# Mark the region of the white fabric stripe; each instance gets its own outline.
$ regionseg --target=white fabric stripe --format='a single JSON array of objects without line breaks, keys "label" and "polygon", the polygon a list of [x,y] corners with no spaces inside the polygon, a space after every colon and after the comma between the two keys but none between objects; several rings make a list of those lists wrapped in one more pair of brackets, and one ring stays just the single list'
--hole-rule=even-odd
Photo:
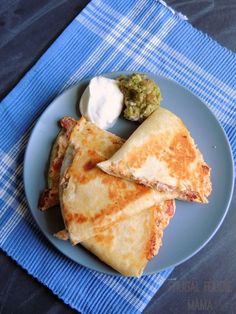
[{"label": "white fabric stripe", "polygon": [[[113,289],[118,293],[124,298],[129,301],[132,299],[132,304],[136,306],[141,306],[143,303],[143,301],[142,301],[136,297],[134,300],[134,297],[126,287],[115,278],[114,280],[112,276],[109,276],[105,282],[104,282],[103,275],[99,273],[95,273],[94,276],[98,279],[100,280],[107,285],[108,287]],[[127,284],[126,282],[125,284]],[[143,292],[144,294],[144,291]]]},{"label": "white fabric stripe", "polygon": [[[24,209],[24,214],[22,214],[23,211],[21,211],[19,210],[14,212],[14,213],[4,226],[5,227],[1,229],[3,236],[0,241],[0,245],[3,245],[8,238],[15,229],[23,219],[24,221],[25,219],[27,209],[26,205],[20,207],[24,208]],[[31,223],[27,220],[29,219],[25,220],[29,223]]]},{"label": "white fabric stripe", "polygon": [[[22,181],[17,187],[17,189],[15,189],[14,188],[13,193],[9,194],[9,193],[6,189],[2,194],[2,199],[6,200],[5,201],[4,207],[2,209],[0,213],[0,220],[5,213],[8,209],[10,205],[11,206],[15,200],[17,196],[24,194],[24,189]],[[11,178],[11,182],[14,181],[15,177],[13,175]],[[9,188],[10,183],[7,183]],[[9,218],[10,220],[10,217]]]},{"label": "white fabric stripe", "polygon": [[1,158],[0,170],[0,174],[1,178],[3,174],[6,170],[7,167],[8,169],[10,164],[12,166],[15,161],[11,156],[10,153],[5,153],[5,152],[1,150],[1,156],[0,154]]},{"label": "white fabric stripe", "polygon": [[[109,281],[105,283],[116,291],[123,297],[125,297],[128,302],[132,301],[133,306],[138,307],[142,305],[143,303],[143,301],[142,301],[135,296],[132,296],[132,293],[130,293],[130,287],[134,286],[132,285],[134,284],[130,282],[132,281],[127,280],[127,279],[123,281],[121,277],[116,279],[112,277],[109,277]],[[139,283],[137,283],[137,287],[139,291],[140,290]],[[123,289],[124,288],[126,289]],[[146,294],[146,291],[145,292]]]},{"label": "white fabric stripe", "polygon": [[[117,37],[113,36],[114,37],[109,38],[108,43],[115,46],[117,48],[103,64],[99,69],[100,72],[103,72],[114,60],[118,53],[118,51],[123,51],[126,45],[129,41],[135,34],[139,33],[140,27],[145,20],[147,19],[149,14],[150,14],[150,10],[142,18],[142,20],[140,20],[140,24],[133,30],[133,32],[128,34],[124,40],[117,46],[116,42],[118,42],[120,38],[120,33],[117,34]],[[143,37],[139,36],[134,45],[137,49],[143,40]],[[125,58],[123,58],[117,63],[115,67],[118,69],[125,60]],[[132,52],[129,50],[127,50],[127,55],[128,55],[132,56]],[[151,34],[147,32],[146,32],[145,36],[150,36]],[[162,14],[162,11],[157,18],[161,18]],[[156,21],[154,19],[151,25],[154,25]],[[114,71],[114,66],[113,69]]]},{"label": "white fabric stripe", "polygon": [[[174,26],[176,22],[173,19],[169,18],[156,34],[151,37],[149,42],[147,42],[144,48],[140,54],[136,54],[136,56],[134,59],[133,63],[130,64],[127,69],[130,69],[135,68],[137,62],[140,65],[146,64],[147,62],[146,57],[147,51],[150,55],[156,48],[156,46],[157,45],[165,38]],[[148,61],[148,64],[152,66],[154,71],[155,66],[154,65],[154,64]],[[156,45],[153,45],[155,44],[151,44],[155,42]]]},{"label": "white fabric stripe", "polygon": [[[109,5],[104,2],[96,1],[98,2],[92,2],[91,5],[91,12],[89,12],[87,11],[75,18],[75,20],[80,21],[80,17],[81,17],[86,13],[90,14],[90,18],[92,18],[94,16],[93,11],[97,14],[101,14],[105,16],[108,16],[109,21],[112,22],[114,21],[114,17],[119,20],[123,19],[124,17],[124,15],[120,13]],[[147,2],[146,0],[140,0],[139,3],[133,6],[132,11],[129,12],[129,15],[134,17],[134,14],[138,11],[140,11],[140,8],[143,8]]]},{"label": "white fabric stripe", "polygon": [[[106,35],[110,30],[111,24],[110,26],[111,19],[107,16],[106,12],[100,9],[98,13],[97,11],[95,16],[89,12],[85,15],[83,21],[90,20],[90,24],[91,28],[95,27],[95,28],[99,27],[101,36],[102,34]],[[122,16],[118,14],[119,18],[119,23],[115,24],[113,20],[113,22],[114,26],[118,25],[121,29],[117,32],[113,33],[115,34],[117,38],[120,37],[120,32],[121,31],[127,30],[125,25],[131,25],[132,27],[132,33],[135,33],[136,37],[140,37],[140,32],[135,31],[143,29],[139,26],[145,22],[144,16],[139,22],[139,24],[134,24],[131,20],[131,19],[126,16]],[[161,19],[164,15],[164,11],[159,11],[155,17],[154,22],[151,23],[151,25],[155,24],[157,19]],[[149,6],[147,12],[145,13],[146,17],[148,12],[148,15],[150,15],[155,11],[156,7],[154,4],[153,6]],[[151,34],[147,31],[143,31],[143,35],[142,37],[146,35],[150,35]],[[122,21],[126,21],[127,19],[127,23],[122,23]],[[112,41],[113,37],[114,36],[110,36]],[[100,25],[98,27],[96,23]],[[129,34],[125,35],[129,37]]]},{"label": "white fabric stripe", "polygon": [[[123,50],[124,46],[125,45],[121,44],[118,46],[117,46],[115,41],[116,39],[119,40],[119,37],[115,38],[116,37],[112,37],[112,40],[106,39],[105,40],[110,44],[114,45],[115,49],[119,51],[124,52]],[[129,50],[125,51],[126,55],[132,58],[138,57],[141,54],[139,54],[134,51]],[[126,61],[126,58],[122,58],[117,65],[112,68],[117,68],[118,70],[118,66],[122,64],[122,63]],[[90,27],[92,24],[87,20],[84,21],[84,26]],[[100,31],[99,26],[98,28],[94,28],[94,32],[96,32],[96,34],[100,36]],[[109,58],[106,64],[106,66],[112,61],[114,61],[110,58]],[[79,77],[75,73],[73,82],[75,82],[77,77]],[[112,55],[112,56],[116,56],[117,55],[117,51],[115,51]],[[145,60],[145,64],[151,64],[149,61]],[[139,42],[137,42],[136,45],[138,47]],[[103,66],[102,68],[104,71],[105,66]],[[132,32],[129,36],[133,35],[133,33]],[[146,32],[146,34],[151,34]],[[136,28],[139,30],[139,27]],[[98,70],[101,71],[101,68]],[[141,36],[140,39],[141,40],[142,40]],[[108,46],[107,48],[109,48]]]},{"label": "white fabric stripe", "polygon": [[[145,289],[149,289],[149,291],[146,291],[144,295],[144,297],[148,298],[149,294],[150,291],[154,292],[156,291],[152,284],[148,283],[147,285],[145,278],[144,277],[140,277],[142,278],[139,278],[139,282],[140,288],[141,289],[143,290],[145,285]],[[127,289],[132,288],[133,285],[134,284],[129,281],[127,281]],[[160,276],[159,274],[155,274],[155,281],[159,281],[159,276]],[[154,279],[154,276],[153,277]]]},{"label": "white fabric stripe", "polygon": [[[71,77],[65,84],[61,90],[60,91],[60,92],[64,90],[66,88],[74,83],[79,77],[83,77],[88,71],[88,69],[96,64],[98,58],[104,55],[108,48],[104,43],[105,42],[101,42],[101,43],[82,65]],[[120,31],[120,38],[124,33],[125,31],[127,26],[132,22],[130,21],[125,18],[125,23],[129,23],[123,29],[120,29],[120,25],[118,23],[115,28],[110,31],[112,32],[108,34],[107,37],[112,37],[115,33]],[[135,14],[135,10],[138,9],[141,3],[139,2],[140,3],[137,2],[130,16],[131,19],[134,14]],[[77,18],[80,22],[84,20],[83,16],[82,15]],[[143,3],[145,2],[144,0]]]},{"label": "white fabric stripe", "polygon": [[[176,78],[174,79],[178,78],[185,82],[185,84],[196,90],[196,92],[200,94],[205,100],[208,100],[208,102],[215,103],[216,99],[215,97],[217,96],[221,98],[223,97],[222,94],[218,93],[216,89],[208,90],[206,89],[209,89],[209,84],[205,83],[198,84],[194,83],[195,78],[193,73],[189,73],[186,69],[183,76],[182,66],[184,66],[179,63],[176,63],[170,59],[166,54],[165,56],[165,51],[161,52],[157,51],[155,52],[158,53],[160,57],[164,59],[166,71],[167,70]],[[226,115],[230,118],[230,114],[234,114],[234,111],[230,111],[230,109],[226,108],[221,108],[214,106],[213,108],[216,113],[221,117],[224,116],[225,119]],[[156,68],[154,63],[152,67],[152,68],[148,69],[151,71]],[[224,103],[225,102],[229,102],[227,98],[223,98]],[[228,113],[229,115],[226,114]]]},{"label": "white fabric stripe", "polygon": [[[221,93],[216,91],[220,90],[219,91],[222,89],[217,89],[215,85],[215,80],[214,82],[205,76],[205,72],[201,67],[198,72],[199,75],[207,81],[208,82],[202,82],[198,80],[197,81],[198,84],[201,84],[208,88],[208,92],[211,94],[213,93],[217,95],[224,102],[228,102],[229,98],[233,98],[236,96],[236,92],[232,93],[227,93],[228,97],[225,96]],[[171,52],[172,48],[166,44],[162,42],[161,41],[159,48],[166,52],[170,53],[172,57],[175,57],[178,62],[182,63],[182,64],[186,69],[187,70],[192,72],[188,72],[188,74],[191,78],[191,80],[196,80],[195,76],[195,72],[197,72],[193,66],[192,68],[192,62],[186,61],[185,63],[178,55]],[[229,108],[225,108],[226,112],[230,113],[232,112]],[[164,54],[164,56],[168,61],[168,56]],[[185,71],[183,77],[187,74],[186,73]],[[222,86],[217,86],[220,87]]]},{"label": "white fabric stripe", "polygon": [[2,234],[0,241],[0,244],[3,245],[11,233],[21,221],[26,214],[26,212],[27,208],[25,204],[24,206],[20,205],[21,209],[20,211],[18,207],[17,210],[11,216],[5,224],[1,230],[1,234]]},{"label": "white fabric stripe", "polygon": [[[2,153],[3,155],[2,162],[9,168],[16,162],[14,158],[22,152],[25,148],[25,144],[26,144],[28,140],[29,134],[31,131],[33,124],[27,131],[27,132],[23,134],[20,138],[12,147],[9,151],[10,152],[6,153],[3,150]],[[5,169],[5,167],[1,166],[0,169],[0,175],[2,174]],[[21,148],[20,146],[21,144]]]},{"label": "white fabric stripe", "polygon": [[[4,161],[3,165],[0,168],[0,173],[1,177],[8,174],[8,178],[10,176],[9,180],[5,179],[3,180],[5,181],[7,185],[4,185],[4,191],[6,191],[9,186],[13,183],[13,177],[15,180],[16,175],[20,175],[19,174],[22,169],[22,164],[18,164],[17,166],[15,159],[14,161],[9,154],[5,154],[3,158],[9,160],[8,164]],[[0,195],[2,195],[3,191],[0,191]],[[14,174],[10,174],[10,169],[13,173]],[[15,167],[12,165],[15,164]]]},{"label": "white fabric stripe", "polygon": [[[0,191],[0,195],[2,199],[7,199],[7,201],[2,209],[0,213],[0,218],[3,216],[8,209],[8,206],[12,206],[11,205],[15,199],[15,197],[21,193],[25,193],[24,192],[23,182],[21,182],[13,192],[10,196],[8,190],[12,185],[18,175],[22,172],[23,168],[23,164],[21,162],[16,168],[13,173],[10,177],[6,182],[3,189]],[[1,176],[8,173],[10,168],[12,170],[14,169],[13,165],[15,161],[11,156],[10,154],[6,154],[3,158],[5,164],[3,168],[2,166],[0,169]],[[13,147],[11,151],[13,155],[17,153],[20,154],[22,150],[26,147],[22,144],[22,141],[26,141],[28,137],[28,131],[26,135],[25,133]],[[8,162],[8,164],[5,163]]]},{"label": "white fabric stripe", "polygon": [[187,64],[197,73],[201,76],[208,80],[210,82],[214,81],[214,85],[219,88],[222,88],[226,94],[227,94],[231,97],[232,97],[236,98],[236,91],[232,88],[216,77],[202,68],[191,60],[181,53],[175,50],[164,42],[162,42],[162,47],[178,60],[182,60],[180,61],[184,64]]},{"label": "white fabric stripe", "polygon": [[[22,182],[18,185],[17,189],[14,190],[12,195],[9,195],[8,190],[16,178],[17,175],[19,175],[23,168],[23,164],[19,164],[16,169],[16,171],[12,174],[10,178],[6,183],[4,190],[0,191],[2,199],[8,200],[5,202],[4,208],[3,206],[0,213],[0,218],[2,217],[15,200],[16,196],[24,192],[23,184]],[[3,152],[4,157],[2,159],[4,166],[0,167],[0,171],[1,177],[4,173],[8,173],[8,169],[13,168],[13,164],[16,162],[14,158],[18,155],[24,150],[26,142],[27,142],[29,133],[31,130],[31,126],[26,133],[15,143],[11,149],[8,154]],[[14,229],[18,224],[20,222],[21,218],[26,216],[27,210],[28,209],[26,204],[24,200],[24,206],[20,205],[24,211],[22,211],[18,208],[16,208],[16,216],[14,214],[8,218],[8,220],[1,232],[5,235],[3,240],[2,238],[3,244],[7,238]],[[32,215],[27,215],[27,222],[33,223]],[[6,194],[10,197],[7,199]],[[8,231],[4,234],[5,230]]]}]

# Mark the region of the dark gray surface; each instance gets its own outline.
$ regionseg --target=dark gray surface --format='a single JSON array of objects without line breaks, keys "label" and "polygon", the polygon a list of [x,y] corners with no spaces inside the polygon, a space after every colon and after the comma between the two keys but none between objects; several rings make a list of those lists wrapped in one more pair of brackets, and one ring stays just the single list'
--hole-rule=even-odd
[{"label": "dark gray surface", "polygon": [[[236,191],[232,204],[224,222],[220,229],[212,240],[204,249],[191,259],[175,269],[170,278],[163,286],[147,307],[144,313],[235,313],[236,303],[236,235],[235,231],[236,213]],[[7,94],[10,90],[67,25],[80,11],[83,6],[90,1],[74,0],[0,0],[0,98]],[[34,280],[12,260],[1,253],[0,258],[0,313],[75,313],[71,309],[57,298],[45,287]],[[200,0],[196,1],[168,0],[170,5],[188,16],[191,23],[196,27],[207,33],[223,45],[236,52],[236,0]]]},{"label": "dark gray surface", "polygon": [[20,79],[24,75],[43,53],[53,42],[70,22],[83,8],[90,0],[4,0],[0,0],[0,89],[0,99],[7,94]]}]

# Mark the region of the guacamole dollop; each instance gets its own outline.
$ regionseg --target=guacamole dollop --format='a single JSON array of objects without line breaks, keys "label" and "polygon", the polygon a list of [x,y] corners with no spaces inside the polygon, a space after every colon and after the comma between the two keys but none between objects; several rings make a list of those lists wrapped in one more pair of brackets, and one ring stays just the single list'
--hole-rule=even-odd
[{"label": "guacamole dollop", "polygon": [[122,92],[124,96],[124,117],[129,120],[142,122],[144,120],[153,112],[160,106],[161,96],[160,90],[157,84],[153,80],[149,79],[146,75],[140,74],[133,74],[130,76],[121,76],[117,79],[119,87]]}]

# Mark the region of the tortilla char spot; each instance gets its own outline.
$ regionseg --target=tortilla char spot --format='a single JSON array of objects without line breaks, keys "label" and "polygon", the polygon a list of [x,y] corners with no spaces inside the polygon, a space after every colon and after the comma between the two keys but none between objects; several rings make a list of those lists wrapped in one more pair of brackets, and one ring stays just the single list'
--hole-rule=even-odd
[{"label": "tortilla char spot", "polygon": [[111,234],[113,227],[114,226],[112,225],[117,224],[129,218],[131,218],[124,214],[121,216],[117,218],[117,219],[114,224],[106,226],[102,226],[102,227],[99,225],[94,225],[94,230],[95,234],[99,234],[105,231],[110,232]]},{"label": "tortilla char spot", "polygon": [[87,129],[86,129],[88,134],[90,135],[93,134],[91,135],[95,134],[95,132],[93,128],[89,126],[88,125]]},{"label": "tortilla char spot", "polygon": [[175,209],[174,211],[174,205],[172,200],[168,200],[167,202],[166,200],[166,210],[167,216],[168,214],[171,218],[174,214]]},{"label": "tortilla char spot", "polygon": [[210,169],[205,163],[203,166],[202,164],[202,170],[203,174],[207,175],[209,173]]},{"label": "tortilla char spot", "polygon": [[105,176],[106,174],[101,171],[100,169],[95,166],[95,167],[87,171],[85,174],[79,173],[75,171],[75,173],[73,173],[73,180],[80,184],[85,184],[97,178]]},{"label": "tortilla char spot", "polygon": [[74,214],[74,218],[78,223],[82,224],[80,223],[83,223],[87,222],[88,218],[85,216],[81,214],[76,213]]},{"label": "tortilla char spot", "polygon": [[41,195],[39,200],[39,204],[38,204],[40,209],[45,210],[51,207],[57,206],[59,201],[58,190],[52,189],[45,189]]},{"label": "tortilla char spot", "polygon": [[112,136],[110,136],[111,143],[112,142],[114,145],[118,145],[120,146],[126,141],[118,137]]},{"label": "tortilla char spot", "polygon": [[61,167],[63,159],[62,157],[55,159],[54,161],[53,159],[52,166],[53,170],[57,172],[61,169]]},{"label": "tortilla char spot", "polygon": [[102,178],[102,183],[104,184],[108,184],[112,181],[111,180],[110,176],[104,176],[103,180]]},{"label": "tortilla char spot", "polygon": [[117,210],[117,204],[113,204],[113,205],[110,204],[105,207],[106,208],[101,209],[99,213],[92,217],[91,216],[91,221],[93,222],[97,221],[98,224],[99,222],[100,218],[102,220],[105,215],[109,215],[113,212],[116,212]]},{"label": "tortilla char spot", "polygon": [[186,191],[185,193],[186,197],[187,200],[191,202],[197,199],[198,198],[198,194],[195,192],[190,191]]},{"label": "tortilla char spot", "polygon": [[147,260],[151,260],[155,254],[157,246],[157,243],[156,234],[157,233],[153,232],[150,239],[149,244],[148,242],[147,252],[146,256]]},{"label": "tortilla char spot", "polygon": [[163,149],[163,147],[165,147],[164,143],[164,139],[160,136],[157,142],[156,138],[152,138],[143,145],[134,149],[127,159],[128,160],[121,161],[121,163],[123,162],[125,166],[126,161],[128,165],[128,166],[133,168],[137,168],[141,167],[149,156],[160,156]]},{"label": "tortilla char spot", "polygon": [[73,174],[74,180],[78,182],[79,183],[84,184],[88,182],[89,181],[87,177],[85,175],[77,173],[78,174]]},{"label": "tortilla char spot", "polygon": [[[192,141],[190,136],[184,126],[178,133],[174,135],[167,147],[166,140],[164,134],[160,134],[157,139],[156,137],[152,137],[145,143],[139,147],[135,147],[131,153],[129,153],[128,157],[123,159],[124,160],[119,161],[119,169],[123,169],[127,167],[136,168],[141,168],[146,161],[148,157],[152,156],[156,157],[160,161],[165,163],[171,175],[179,180],[188,178],[193,176],[190,169],[189,165],[197,159],[196,153],[195,146]],[[111,173],[114,170],[111,164],[110,169]],[[203,172],[203,170],[199,169],[195,173]],[[207,172],[207,167],[202,169]]]},{"label": "tortilla char spot", "polygon": [[83,167],[84,171],[88,171],[96,167],[97,163],[95,160],[89,160],[88,163],[87,161]]},{"label": "tortilla char spot", "polygon": [[109,189],[108,193],[109,195],[109,197],[112,201],[112,199],[116,199],[117,197],[118,192],[115,190],[113,190]]},{"label": "tortilla char spot", "polygon": [[98,153],[94,150],[90,150],[90,148],[87,152],[87,153],[90,158],[90,160],[91,160],[97,163],[104,161],[107,158],[103,157],[105,156]]},{"label": "tortilla char spot", "polygon": [[150,193],[150,189],[144,186],[140,185],[134,185],[134,188],[129,190],[123,191],[119,191],[118,187],[113,185],[113,186],[108,187],[111,189],[110,196],[110,197],[114,197],[114,203],[112,204],[107,205],[107,206],[100,210],[100,212],[91,218],[92,221],[96,221],[98,223],[100,218],[101,219],[106,215],[111,215],[111,213],[117,212],[119,211],[130,203],[139,198],[147,193]]},{"label": "tortilla char spot", "polygon": [[66,129],[72,128],[76,123],[76,120],[70,117],[65,117],[60,120],[61,127],[65,128]]},{"label": "tortilla char spot", "polygon": [[67,212],[66,214],[65,212],[65,221],[66,225],[69,225],[73,220],[73,215]]},{"label": "tortilla char spot", "polygon": [[[102,244],[107,244],[107,245],[111,244],[114,238],[115,237],[111,234],[99,235],[99,234],[95,236],[96,241],[99,242],[104,243]],[[109,230],[108,228],[108,234],[110,230],[111,231],[112,231],[111,227]]]},{"label": "tortilla char spot", "polygon": [[[108,191],[110,199],[115,199],[119,198],[119,195],[126,189],[127,185],[125,181],[111,176],[108,176],[106,182],[106,183],[108,186]],[[103,182],[105,181],[104,179]]]},{"label": "tortilla char spot", "polygon": [[196,156],[196,154],[193,146],[188,135],[189,134],[185,134],[181,133],[176,134],[173,139],[170,146],[170,151],[164,155],[163,156],[163,160],[167,163],[169,171],[171,172],[173,176],[178,178],[179,179],[183,179],[187,178],[191,175],[189,169],[188,165],[195,160]]},{"label": "tortilla char spot", "polygon": [[[80,170],[81,159],[82,157],[77,152],[75,156],[72,164],[69,171],[69,175],[74,178],[72,179],[78,182],[78,183],[85,184],[94,179],[97,177],[102,177],[106,174],[97,167],[96,166],[99,162],[104,160],[104,157],[99,155],[95,151],[89,150],[88,153],[89,156],[83,161],[84,163],[83,167],[82,165],[83,171],[78,171],[79,168]],[[85,154],[84,152],[83,155]]]}]

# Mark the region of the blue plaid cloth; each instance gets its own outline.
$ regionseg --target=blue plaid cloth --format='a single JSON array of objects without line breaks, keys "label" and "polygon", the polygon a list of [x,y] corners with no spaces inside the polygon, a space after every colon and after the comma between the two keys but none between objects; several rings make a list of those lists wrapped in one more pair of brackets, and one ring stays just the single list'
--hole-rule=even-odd
[{"label": "blue plaid cloth", "polygon": [[118,0],[93,0],[76,18],[12,91],[0,104],[0,178],[0,247],[30,274],[48,287],[66,303],[83,313],[140,313],[173,270],[168,269],[160,273],[138,279],[115,277],[89,270],[73,262],[61,254],[48,243],[36,225],[27,207],[23,186],[22,174],[24,150],[32,127],[42,112],[55,97],[64,90],[84,78],[105,72],[124,70],[151,72],[161,74],[176,81],[190,90],[204,101],[215,114],[228,135],[235,158],[236,154],[236,108],[235,104],[236,94],[236,56],[193,27],[158,1],[152,0]]}]

